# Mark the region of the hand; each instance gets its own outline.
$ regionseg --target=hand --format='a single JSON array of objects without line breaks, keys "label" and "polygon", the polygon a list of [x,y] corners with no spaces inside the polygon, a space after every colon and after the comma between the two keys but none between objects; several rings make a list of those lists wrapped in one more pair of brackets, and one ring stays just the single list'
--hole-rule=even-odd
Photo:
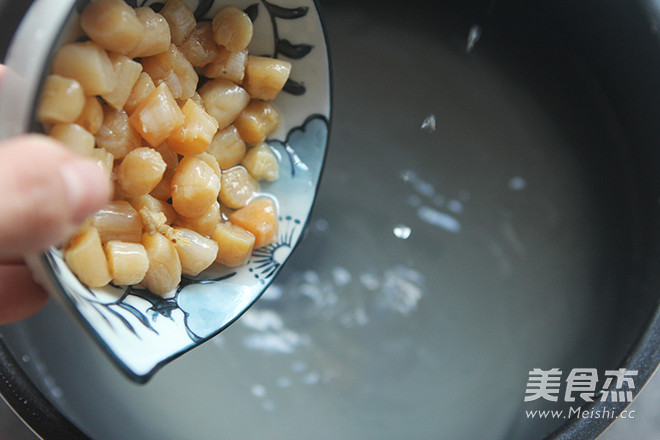
[{"label": "hand", "polygon": [[[24,256],[42,251],[50,246],[62,243],[85,217],[99,209],[108,201],[111,189],[109,180],[100,167],[91,160],[80,157],[58,142],[41,135],[24,135],[0,142],[0,260],[0,324],[21,320],[37,312],[46,303],[47,295],[33,280],[23,260]],[[4,66],[0,65],[0,81],[5,70]]]}]

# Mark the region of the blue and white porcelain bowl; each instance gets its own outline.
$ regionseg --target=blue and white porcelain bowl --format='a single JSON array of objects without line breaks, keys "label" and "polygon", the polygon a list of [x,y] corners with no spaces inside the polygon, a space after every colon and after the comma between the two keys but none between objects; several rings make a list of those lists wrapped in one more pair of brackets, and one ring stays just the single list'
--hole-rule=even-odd
[{"label": "blue and white porcelain bowl", "polygon": [[[275,151],[280,163],[280,178],[274,182],[261,184],[261,191],[276,200],[279,218],[278,234],[273,244],[255,250],[245,267],[227,269],[215,265],[195,278],[184,278],[177,290],[161,297],[139,287],[90,289],[80,283],[64,262],[60,251],[54,248],[41,256],[29,260],[38,281],[54,293],[101,345],[122,370],[136,381],[145,382],[161,366],[219,333],[256,301],[278,273],[301,238],[314,201],[325,158],[330,118],[330,75],[327,45],[318,9],[313,0],[216,0],[189,0],[188,4],[198,20],[210,19],[223,7],[232,5],[247,11],[254,23],[254,36],[248,49],[251,53],[286,59],[292,63],[291,77],[274,103],[281,115],[282,122],[267,141]],[[27,131],[34,127],[34,111],[42,80],[49,69],[49,60],[59,46],[81,35],[77,16],[88,1],[39,1],[33,4],[15,38],[6,62],[10,70],[2,85],[0,100],[0,136],[7,137]],[[133,7],[151,6],[157,9],[163,3],[147,0],[127,1]]]}]

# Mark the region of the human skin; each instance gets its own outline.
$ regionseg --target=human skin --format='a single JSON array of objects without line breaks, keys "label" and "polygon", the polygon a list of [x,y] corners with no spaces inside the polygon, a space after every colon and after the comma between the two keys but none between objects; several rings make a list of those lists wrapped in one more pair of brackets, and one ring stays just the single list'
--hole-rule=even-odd
[{"label": "human skin", "polygon": [[[91,160],[78,156],[63,145],[45,136],[32,134],[18,136],[0,142],[0,192],[2,203],[0,210],[0,325],[24,319],[32,315],[42,308],[49,297],[34,281],[24,262],[25,256],[38,253],[50,246],[62,243],[85,217],[99,209],[108,201],[111,191],[110,181],[98,165]],[[0,65],[0,82],[6,70],[5,66]]]}]

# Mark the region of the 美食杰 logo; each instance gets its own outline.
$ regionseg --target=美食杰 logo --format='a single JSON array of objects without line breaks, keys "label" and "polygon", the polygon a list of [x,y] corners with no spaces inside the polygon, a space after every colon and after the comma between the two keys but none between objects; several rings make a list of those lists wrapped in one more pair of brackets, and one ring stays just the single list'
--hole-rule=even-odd
[{"label": "\u7f8e\u98df\u6770 logo", "polygon": [[615,370],[606,370],[600,377],[596,368],[575,368],[565,373],[560,368],[553,368],[546,370],[534,367],[529,373],[525,391],[524,402],[536,402],[542,401],[576,403],[568,409],[557,408],[553,409],[525,409],[527,418],[561,418],[565,419],[574,418],[600,418],[607,419],[628,418],[635,419],[635,410],[624,409],[617,413],[613,408],[595,406],[592,402],[632,402],[634,396],[635,384],[634,380],[639,371],[622,368]]},{"label": "\u7f8e\u98df\u6770 logo", "polygon": [[[575,402],[577,398],[585,402],[594,402],[595,400],[617,402],[631,402],[633,398],[633,391],[635,387],[634,378],[638,374],[637,370],[630,370],[623,368],[616,370],[605,370],[604,375],[604,381],[599,388],[599,376],[596,368],[574,368],[564,377],[562,370],[555,368],[548,370],[543,370],[539,368],[535,368],[530,371],[524,398],[525,402],[543,399],[553,402],[559,401],[560,397],[566,402]],[[561,392],[563,383],[565,383],[563,397]]]}]

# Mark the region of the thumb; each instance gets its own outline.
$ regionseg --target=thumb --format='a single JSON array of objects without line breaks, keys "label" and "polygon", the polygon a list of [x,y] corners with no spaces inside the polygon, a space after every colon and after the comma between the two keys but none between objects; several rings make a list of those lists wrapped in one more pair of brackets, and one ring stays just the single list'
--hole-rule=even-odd
[{"label": "thumb", "polygon": [[0,211],[0,260],[13,260],[26,254],[40,251],[49,246],[61,243],[85,217],[99,209],[107,202],[111,191],[109,179],[100,167],[91,160],[80,157],[53,140],[41,135],[26,135],[0,142],[0,193],[2,200]]}]

